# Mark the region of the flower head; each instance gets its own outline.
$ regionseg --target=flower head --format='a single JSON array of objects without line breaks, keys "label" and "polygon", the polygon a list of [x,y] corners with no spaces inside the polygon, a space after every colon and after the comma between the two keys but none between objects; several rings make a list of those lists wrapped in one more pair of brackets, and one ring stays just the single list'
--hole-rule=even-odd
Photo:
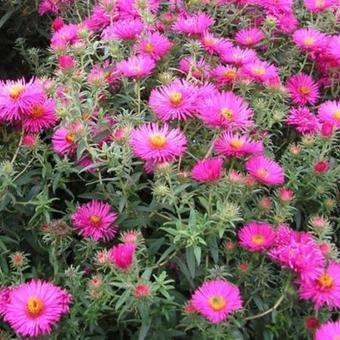
[{"label": "flower head", "polygon": [[222,174],[222,170],[223,160],[222,158],[209,158],[211,159],[206,159],[198,161],[194,166],[192,169],[191,174],[192,178],[200,182],[213,182],[217,181],[221,178]]},{"label": "flower head", "polygon": [[135,244],[129,243],[124,243],[113,246],[110,252],[110,259],[113,265],[119,269],[124,271],[128,271],[131,267],[133,263],[134,256],[136,248]]},{"label": "flower head", "polygon": [[250,139],[247,135],[242,135],[237,133],[233,133],[228,131],[222,134],[215,142],[214,147],[215,151],[224,155],[228,157],[230,156],[237,157],[242,157],[251,154],[260,153],[264,150],[262,141],[254,141]]},{"label": "flower head", "polygon": [[279,185],[284,183],[284,172],[280,165],[274,161],[262,155],[254,156],[246,162],[246,168],[250,175],[251,175],[259,182],[263,184],[270,185]]},{"label": "flower head", "polygon": [[211,17],[206,14],[202,12],[199,12],[193,15],[182,15],[177,18],[176,22],[172,26],[172,30],[189,35],[201,35],[208,30],[210,26],[215,22]]},{"label": "flower head", "polygon": [[258,61],[260,60],[245,64],[241,69],[241,73],[247,78],[249,78],[249,79],[266,85],[270,83],[273,79],[277,79],[278,77],[278,72],[277,67],[267,62],[261,61]]},{"label": "flower head", "polygon": [[221,57],[222,61],[240,66],[244,65],[248,63],[251,63],[257,60],[257,56],[255,52],[251,49],[243,49],[239,47],[233,47],[228,50],[224,51],[225,52],[221,54]]},{"label": "flower head", "polygon": [[126,77],[133,78],[142,78],[150,75],[156,66],[155,62],[150,56],[146,55],[139,55],[131,57],[126,60],[120,61],[116,66],[119,73]]},{"label": "flower head", "polygon": [[61,155],[71,155],[75,153],[78,146],[76,142],[77,135],[82,128],[82,125],[78,123],[74,123],[67,127],[61,127],[56,130],[53,135],[52,140],[52,144],[54,151]]},{"label": "flower head", "polygon": [[293,35],[293,40],[294,42],[301,50],[311,52],[316,52],[321,50],[325,47],[327,39],[325,34],[316,30],[312,28],[307,28],[305,29],[300,29],[295,31]]},{"label": "flower head", "polygon": [[239,289],[236,286],[225,280],[210,280],[212,281],[207,281],[195,291],[192,297],[192,304],[195,310],[211,322],[215,324],[223,322],[228,316],[228,315],[242,307],[242,302]]},{"label": "flower head", "polygon": [[5,321],[9,323],[13,330],[18,334],[22,336],[36,337],[40,335],[49,334],[55,324],[59,321],[62,316],[68,312],[71,299],[71,295],[64,290],[48,282],[37,280],[33,280],[12,288],[8,291],[7,300],[1,299],[1,310]]},{"label": "flower head", "polygon": [[317,84],[313,81],[312,77],[304,73],[300,73],[292,76],[288,79],[287,84],[287,89],[294,103],[299,105],[314,104],[316,103],[319,97],[319,89]]},{"label": "flower head", "polygon": [[237,76],[237,68],[230,66],[219,65],[212,69],[211,72],[211,77],[215,80],[218,85],[222,86],[226,84],[232,83],[236,80]]},{"label": "flower head", "polygon": [[275,233],[271,225],[264,223],[252,222],[242,227],[238,233],[239,238],[241,246],[251,251],[261,251],[266,249],[272,246],[274,242],[275,237]]},{"label": "flower head", "polygon": [[143,30],[144,26],[143,22],[139,19],[133,19],[129,19],[119,20],[115,22],[103,30],[101,37],[103,41],[118,40],[132,40],[136,39]]},{"label": "flower head", "polygon": [[336,321],[336,322],[329,321],[321,325],[319,329],[316,332],[314,340],[338,340],[340,337],[340,321]]},{"label": "flower head", "polygon": [[240,44],[248,47],[256,45],[264,38],[264,36],[263,32],[256,28],[246,28],[238,31],[236,35],[235,40]]},{"label": "flower head", "polygon": [[178,129],[170,129],[168,125],[161,127],[154,123],[147,123],[133,130],[130,137],[130,143],[135,154],[137,156],[146,161],[154,161],[159,162],[170,161],[182,155],[186,148],[187,141],[185,135]]},{"label": "flower head", "polygon": [[335,0],[304,0],[304,3],[307,9],[312,12],[321,12],[325,10],[326,9],[330,8],[337,3],[336,2]]},{"label": "flower head", "polygon": [[117,218],[117,214],[112,211],[110,204],[99,201],[93,200],[91,202],[84,204],[80,205],[77,209],[75,213],[71,217],[72,221],[74,225],[80,234],[85,237],[88,237],[97,241],[104,240],[108,240],[112,239],[115,235],[117,231],[117,226],[113,224]]},{"label": "flower head", "polygon": [[333,101],[329,100],[321,104],[318,111],[318,116],[321,121],[325,123],[333,124],[336,128],[340,128],[340,101],[333,100]]},{"label": "flower head", "polygon": [[306,107],[302,107],[298,108],[293,108],[289,111],[289,115],[286,119],[287,124],[295,127],[298,132],[304,134],[308,134],[317,132],[320,128],[320,123],[318,117],[317,117]]}]

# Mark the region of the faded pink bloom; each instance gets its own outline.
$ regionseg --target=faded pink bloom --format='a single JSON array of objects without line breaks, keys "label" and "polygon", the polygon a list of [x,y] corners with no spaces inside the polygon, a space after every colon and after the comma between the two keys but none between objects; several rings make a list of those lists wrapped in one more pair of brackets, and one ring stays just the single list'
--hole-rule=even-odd
[{"label": "faded pink bloom", "polygon": [[124,244],[120,244],[113,246],[110,252],[110,259],[113,265],[119,269],[124,271],[128,271],[131,267],[133,263],[136,247],[134,244],[130,243],[122,243]]},{"label": "faded pink bloom", "polygon": [[287,124],[295,127],[298,132],[302,134],[310,134],[319,131],[320,127],[320,122],[317,116],[315,116],[312,112],[311,113],[307,107],[302,107],[298,108],[293,108],[289,111],[289,115],[286,119]]},{"label": "faded pink bloom", "polygon": [[155,62],[150,56],[144,55],[139,55],[137,56],[131,57],[126,60],[121,61],[117,63],[116,67],[118,72],[122,74],[123,76],[131,78],[143,78],[149,76],[152,72],[156,66]]}]

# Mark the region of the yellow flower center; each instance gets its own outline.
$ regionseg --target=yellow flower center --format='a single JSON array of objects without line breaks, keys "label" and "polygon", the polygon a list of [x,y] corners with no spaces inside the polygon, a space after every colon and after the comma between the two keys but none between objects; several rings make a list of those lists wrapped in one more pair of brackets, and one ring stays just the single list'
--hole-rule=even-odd
[{"label": "yellow flower center", "polygon": [[72,132],[68,132],[66,135],[65,140],[69,143],[71,144],[74,143],[75,139],[75,134]]},{"label": "yellow flower center", "polygon": [[334,280],[329,274],[325,273],[319,277],[318,282],[321,287],[322,288],[331,289],[333,287],[334,281]]},{"label": "yellow flower center", "polygon": [[253,38],[249,36],[245,38],[245,42],[248,44],[252,44],[253,42]]},{"label": "yellow flower center", "polygon": [[135,65],[131,65],[133,66],[131,67],[133,72],[137,73],[137,74],[141,73],[142,69],[140,65],[136,64]]},{"label": "yellow flower center", "polygon": [[146,43],[144,47],[144,51],[148,53],[150,53],[154,51],[154,45],[151,43]]},{"label": "yellow flower center", "polygon": [[251,239],[253,243],[255,243],[257,245],[262,245],[264,243],[265,239],[263,235],[257,234],[255,235],[253,235]]},{"label": "yellow flower center", "polygon": [[252,69],[252,72],[256,74],[257,75],[261,76],[265,74],[265,69],[262,67],[258,66],[254,66]]},{"label": "yellow flower center", "polygon": [[[315,2],[315,6],[318,8],[325,6],[325,0],[316,0]],[[340,340],[340,338],[338,339]]]},{"label": "yellow flower center", "polygon": [[236,75],[236,72],[233,70],[226,70],[225,72],[224,70],[223,76],[228,79],[234,79]]},{"label": "yellow flower center", "polygon": [[315,39],[312,37],[305,37],[303,41],[305,45],[310,46],[311,46],[315,43]]},{"label": "yellow flower center", "polygon": [[97,226],[99,225],[101,221],[101,217],[95,214],[94,214],[90,216],[90,221],[93,225]]},{"label": "yellow flower center", "polygon": [[303,95],[309,95],[311,91],[309,87],[307,86],[302,86],[299,88],[299,92]]},{"label": "yellow flower center", "polygon": [[31,113],[31,118],[39,118],[43,116],[44,114],[44,107],[41,105],[36,105],[32,108]]},{"label": "yellow flower center", "polygon": [[208,299],[208,304],[213,310],[217,312],[221,310],[226,307],[227,303],[224,297],[217,295],[213,296]]},{"label": "yellow flower center", "polygon": [[257,175],[260,177],[265,178],[269,176],[269,172],[265,169],[263,168],[261,168],[257,170]]},{"label": "yellow flower center", "polygon": [[230,109],[226,108],[222,108],[220,111],[221,115],[226,119],[229,120],[233,119],[234,115],[234,112]]},{"label": "yellow flower center", "polygon": [[335,120],[340,121],[340,110],[336,110],[334,113],[334,115],[333,115]]},{"label": "yellow flower center", "polygon": [[238,149],[242,147],[244,144],[244,142],[242,140],[234,139],[232,140],[231,140],[230,144],[232,148]]},{"label": "yellow flower center", "polygon": [[17,85],[13,85],[9,90],[9,94],[10,96],[13,100],[17,100],[23,91],[24,91],[25,87],[21,84],[15,84]]},{"label": "yellow flower center", "polygon": [[159,133],[155,133],[151,135],[149,140],[152,146],[159,149],[164,147],[165,146],[167,142],[166,138],[163,134]]},{"label": "yellow flower center", "polygon": [[27,313],[28,313],[30,317],[35,318],[39,317],[42,313],[44,309],[44,303],[40,298],[33,296],[27,300],[26,309],[27,307]]},{"label": "yellow flower center", "polygon": [[172,105],[177,106],[181,104],[183,100],[183,95],[179,92],[176,91],[172,92],[169,96],[170,101]]}]

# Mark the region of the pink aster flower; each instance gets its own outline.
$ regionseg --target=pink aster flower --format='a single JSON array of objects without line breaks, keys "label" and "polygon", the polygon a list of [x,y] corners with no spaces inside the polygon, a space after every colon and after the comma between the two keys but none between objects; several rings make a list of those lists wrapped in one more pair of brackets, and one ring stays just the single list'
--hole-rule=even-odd
[{"label": "pink aster flower", "polygon": [[106,241],[112,239],[115,235],[117,231],[117,226],[113,224],[117,218],[117,214],[112,211],[110,204],[100,201],[92,200],[91,202],[84,204],[80,205],[75,212],[71,217],[73,224],[81,235],[93,239],[97,241],[104,240]]},{"label": "pink aster flower", "polygon": [[333,101],[329,100],[321,104],[318,111],[318,116],[321,121],[325,123],[333,124],[336,128],[340,128],[340,101],[333,100]]},{"label": "pink aster flower", "polygon": [[245,128],[253,125],[252,119],[253,117],[253,113],[248,104],[242,97],[238,96],[231,92],[223,92],[221,93],[215,93],[212,95],[202,99],[198,104],[197,111],[200,119],[206,124],[211,127],[236,128]]},{"label": "pink aster flower", "polygon": [[242,303],[239,288],[226,280],[211,280],[203,283],[194,293],[191,300],[194,309],[212,323],[217,324],[225,321],[230,314],[239,309],[242,308]]},{"label": "pink aster flower", "polygon": [[210,158],[208,159],[204,159],[197,162],[192,169],[191,174],[192,178],[200,182],[214,182],[218,181],[221,177],[222,175],[223,159],[221,158]]},{"label": "pink aster flower", "polygon": [[110,260],[113,264],[113,265],[119,269],[124,271],[128,271],[131,267],[132,266],[136,248],[135,244],[131,243],[121,243],[123,244],[119,244],[112,247],[110,253]]},{"label": "pink aster flower", "polygon": [[333,0],[304,0],[304,3],[307,9],[312,12],[321,12],[325,10],[326,9],[331,8],[334,4],[335,6],[335,1]]},{"label": "pink aster flower", "polygon": [[242,157],[249,154],[260,153],[264,150],[262,141],[254,141],[250,139],[247,135],[241,135],[237,133],[233,133],[229,131],[222,134],[215,142],[214,149],[215,151],[224,155],[228,157],[230,156],[237,157]]},{"label": "pink aster flower", "polygon": [[280,226],[277,231],[274,247],[268,252],[269,256],[280,263],[283,268],[290,269],[297,273],[300,279],[306,282],[314,280],[322,274],[324,270],[325,259],[317,243],[310,232],[297,232],[285,226]]},{"label": "pink aster flower", "polygon": [[299,294],[300,298],[307,300],[313,300],[316,309],[318,309],[322,306],[326,304],[328,308],[340,308],[340,264],[334,261],[329,263],[328,268],[314,280],[306,282],[302,280],[300,281]]},{"label": "pink aster flower", "polygon": [[247,78],[256,82],[264,84],[269,84],[273,79],[277,79],[278,77],[278,72],[277,67],[267,62],[261,61],[259,60],[257,61],[245,64],[241,69],[241,73]]},{"label": "pink aster flower", "polygon": [[253,50],[249,49],[243,49],[239,47],[233,47],[228,50],[224,52],[226,53],[221,54],[221,58],[224,62],[229,63],[236,64],[234,65],[240,66],[253,62],[257,60],[257,56],[255,52]]},{"label": "pink aster flower", "polygon": [[21,80],[13,81],[9,80],[3,83],[0,83],[0,119],[8,121],[19,120],[22,116],[26,115],[28,109],[34,105],[42,103],[45,99],[45,95],[41,84],[38,80],[32,79],[27,83],[22,79]]},{"label": "pink aster flower", "polygon": [[160,5],[160,1],[158,0],[145,0],[141,2],[137,0],[116,0],[116,4],[120,15],[121,17],[126,18],[140,17],[140,13],[143,12],[149,12],[156,15]]},{"label": "pink aster flower", "polygon": [[177,32],[182,33],[189,35],[201,35],[205,33],[214,22],[213,18],[202,12],[199,12],[193,15],[182,15],[177,18],[176,22],[172,25],[172,29]]},{"label": "pink aster flower", "polygon": [[294,42],[301,50],[311,52],[316,52],[321,50],[325,47],[327,39],[326,35],[323,33],[316,30],[312,28],[308,28],[304,29],[300,29],[295,31],[293,35],[293,40]]},{"label": "pink aster flower", "polygon": [[137,44],[135,48],[140,54],[144,54],[149,55],[155,60],[159,60],[168,53],[172,45],[172,44],[168,38],[158,32],[148,32],[145,36],[141,37]]},{"label": "pink aster flower", "polygon": [[239,230],[238,235],[240,242],[241,246],[248,250],[253,252],[265,250],[273,245],[275,237],[275,232],[270,224],[256,222],[252,222],[247,224]]},{"label": "pink aster flower", "polygon": [[43,103],[39,104],[35,104],[28,109],[26,114],[23,119],[23,127],[26,132],[32,133],[36,133],[40,132],[44,129],[53,127],[57,120],[55,113],[55,104],[53,100],[47,99]]},{"label": "pink aster flower", "polygon": [[204,49],[210,54],[214,54],[214,53],[218,54],[222,54],[229,50],[229,49],[233,47],[232,43],[228,40],[223,38],[219,38],[217,37],[213,34],[209,32],[205,32],[201,38],[200,42]]},{"label": "pink aster flower", "polygon": [[144,29],[144,25],[142,21],[138,19],[127,19],[123,20],[119,20],[115,22],[103,30],[101,37],[103,41],[118,40],[132,40],[136,39],[143,30]]},{"label": "pink aster flower", "polygon": [[298,132],[302,134],[308,134],[317,132],[320,128],[320,123],[318,118],[311,112],[309,110],[307,107],[303,107],[299,108],[293,108],[289,111],[289,115],[286,119],[287,124],[292,126],[295,127]]},{"label": "pink aster flower", "polygon": [[317,83],[313,81],[312,77],[304,73],[300,73],[292,76],[288,79],[287,84],[287,89],[293,102],[298,105],[315,104],[319,98],[319,89]]},{"label": "pink aster flower", "polygon": [[32,280],[29,282],[10,288],[7,301],[1,301],[1,309],[5,321],[9,323],[12,328],[18,335],[32,337],[49,334],[52,330],[53,326],[59,321],[62,316],[68,312],[70,303],[72,298],[68,292],[48,282],[37,280]]},{"label": "pink aster flower", "polygon": [[60,12],[66,8],[66,7],[71,5],[71,2],[72,4],[74,0],[42,0],[39,5],[38,11],[39,15],[43,15],[50,12],[51,13],[55,14]]},{"label": "pink aster flower", "polygon": [[336,340],[340,338],[340,320],[335,322],[330,321],[323,324],[318,329],[315,334],[314,340]]},{"label": "pink aster flower", "polygon": [[270,185],[280,185],[284,183],[284,172],[280,165],[274,161],[262,155],[254,156],[246,162],[246,169],[249,173],[252,176],[259,182],[263,184]]},{"label": "pink aster flower", "polygon": [[154,123],[147,123],[133,130],[130,137],[130,143],[135,155],[146,161],[154,161],[159,162],[170,161],[182,155],[186,148],[187,141],[185,135],[178,129],[170,129],[168,125],[161,127]]},{"label": "pink aster flower", "polygon": [[264,36],[263,32],[256,28],[246,28],[238,31],[236,35],[235,40],[240,44],[244,46],[248,46],[249,47],[257,45],[264,37]]},{"label": "pink aster flower", "polygon": [[120,61],[116,66],[119,73],[126,77],[133,78],[142,78],[150,75],[156,66],[155,62],[150,56],[144,55],[139,55],[131,57],[126,60]]},{"label": "pink aster flower", "polygon": [[82,128],[82,125],[78,123],[74,123],[67,127],[61,127],[56,130],[53,135],[52,140],[52,145],[54,151],[61,155],[71,155],[75,153],[78,146],[76,142],[77,134]]},{"label": "pink aster flower", "polygon": [[157,88],[152,90],[149,101],[149,105],[158,118],[165,122],[174,119],[185,120],[193,115],[196,109],[197,97],[197,88],[188,82],[183,80],[175,79],[171,84]]},{"label": "pink aster flower", "polygon": [[232,83],[236,80],[237,76],[237,68],[230,66],[218,65],[212,70],[211,71],[211,77],[216,81],[217,85],[221,86]]},{"label": "pink aster flower", "polygon": [[209,65],[205,62],[204,58],[200,58],[197,60],[193,60],[193,58],[189,57],[185,57],[181,59],[179,63],[179,68],[183,73],[187,74],[191,74],[194,78],[199,79],[204,79],[208,77],[209,71]]},{"label": "pink aster flower", "polygon": [[70,25],[65,25],[58,30],[59,31],[54,32],[51,38],[51,48],[55,51],[64,51],[68,46],[72,45],[76,42],[79,41],[78,32],[78,26],[74,24],[68,24]]}]

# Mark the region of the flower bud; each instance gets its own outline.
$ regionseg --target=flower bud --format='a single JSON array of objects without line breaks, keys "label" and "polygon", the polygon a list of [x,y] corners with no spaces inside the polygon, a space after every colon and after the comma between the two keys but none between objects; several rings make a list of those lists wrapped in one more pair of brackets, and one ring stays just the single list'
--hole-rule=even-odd
[{"label": "flower bud", "polygon": [[320,174],[324,173],[328,171],[330,167],[329,162],[325,161],[320,161],[316,163],[315,163],[313,167],[313,168],[315,172]]},{"label": "flower bud", "polygon": [[321,136],[325,138],[329,138],[332,137],[333,133],[333,125],[329,123],[323,123],[320,131]]}]

